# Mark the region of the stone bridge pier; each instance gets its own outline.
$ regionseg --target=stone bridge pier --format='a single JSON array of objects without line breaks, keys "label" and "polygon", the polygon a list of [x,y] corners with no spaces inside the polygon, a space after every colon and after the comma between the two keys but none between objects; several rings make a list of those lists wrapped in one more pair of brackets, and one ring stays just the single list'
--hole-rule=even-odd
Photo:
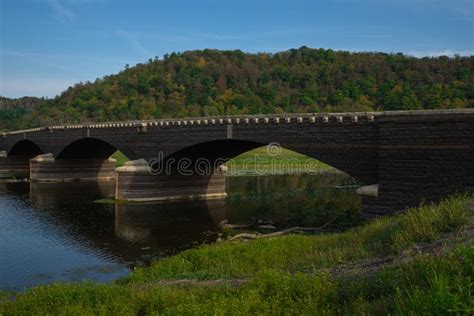
[{"label": "stone bridge pier", "polygon": [[12,177],[29,177],[29,159],[32,157],[26,156],[11,156],[9,157],[5,151],[0,151],[0,178],[5,177],[5,178]]},{"label": "stone bridge pier", "polygon": [[17,143],[8,151],[0,151],[0,177],[29,177],[29,160],[42,153],[41,149],[33,142],[26,140],[22,140]]},{"label": "stone bridge pier", "polygon": [[29,177],[31,181],[44,182],[57,182],[80,181],[110,181],[115,179],[115,174],[116,160],[111,158],[105,159],[56,159],[52,153],[40,155],[33,158],[29,161]]},{"label": "stone bridge pier", "polygon": [[197,173],[192,170],[188,170],[193,174],[183,173],[176,169],[166,170],[160,170],[143,159],[126,162],[125,165],[116,169],[116,187],[115,196],[117,200],[138,201],[142,202],[151,201],[173,201],[218,199],[226,196],[226,167],[221,165],[214,168]]}]

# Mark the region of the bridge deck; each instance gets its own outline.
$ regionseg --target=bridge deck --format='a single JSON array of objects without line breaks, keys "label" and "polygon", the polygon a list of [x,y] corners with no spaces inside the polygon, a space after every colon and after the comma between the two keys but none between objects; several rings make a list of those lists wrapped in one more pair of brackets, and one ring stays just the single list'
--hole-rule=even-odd
[{"label": "bridge deck", "polygon": [[[431,116],[447,116],[469,114],[474,116],[474,109],[440,109],[436,110],[396,111],[366,112],[319,113],[299,113],[277,114],[234,115],[199,117],[174,118],[158,119],[99,122],[90,122],[79,124],[67,124],[57,125],[5,132],[1,133],[3,137],[20,134],[37,132],[47,130],[95,128],[109,128],[132,127],[156,126],[173,125],[190,125],[213,124],[228,124],[255,123],[255,119],[263,123],[282,123],[298,122],[298,119],[308,120],[313,123],[320,122],[327,123],[331,120],[346,119],[350,119],[356,123],[360,118],[365,118],[370,121],[374,121],[379,119],[388,120],[403,117],[415,117],[424,116],[424,120]],[[291,119],[288,122],[284,120]]]}]

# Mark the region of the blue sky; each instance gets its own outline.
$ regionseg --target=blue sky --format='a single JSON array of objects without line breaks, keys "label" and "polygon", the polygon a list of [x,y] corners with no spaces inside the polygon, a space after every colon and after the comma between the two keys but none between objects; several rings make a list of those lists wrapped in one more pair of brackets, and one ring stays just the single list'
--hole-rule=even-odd
[{"label": "blue sky", "polygon": [[323,0],[319,1],[289,0],[192,1],[96,0],[0,0],[0,95],[15,97],[26,95],[53,97],[74,83],[81,81],[92,81],[102,76],[115,73],[124,68],[125,64],[133,65],[170,52],[209,48],[228,49],[240,49],[247,52],[274,52],[302,46],[340,50],[363,51],[402,52],[416,56],[455,55],[474,55],[474,0]]}]

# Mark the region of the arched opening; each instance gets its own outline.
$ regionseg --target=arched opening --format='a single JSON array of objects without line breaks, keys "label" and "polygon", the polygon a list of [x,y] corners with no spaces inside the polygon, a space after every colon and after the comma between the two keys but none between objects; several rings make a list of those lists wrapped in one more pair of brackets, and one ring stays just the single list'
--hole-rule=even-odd
[{"label": "arched opening", "polygon": [[[256,172],[262,171],[272,173],[318,173],[322,170],[336,170],[340,172],[346,172],[335,167],[332,163],[317,159],[287,148],[283,148],[277,143],[264,144],[265,143],[242,140],[226,139],[200,143],[182,149],[164,158],[162,162],[164,164],[171,161],[176,164],[181,159],[185,158],[189,160],[191,164],[197,161],[207,161],[209,165],[216,166],[220,164],[225,164],[230,168],[229,172],[233,173],[240,168],[248,168],[253,167]],[[266,168],[256,168],[259,165],[267,165]]]},{"label": "arched opening", "polygon": [[116,161],[108,158],[116,151],[115,147],[107,142],[94,138],[86,138],[75,141],[66,147],[54,158],[32,160],[30,166],[30,178],[35,181],[110,181],[115,179],[115,175]]},{"label": "arched opening", "polygon": [[43,154],[43,152],[38,145],[37,146],[34,142],[25,139],[18,142],[12,147],[8,153],[9,157],[13,156],[17,156],[28,157],[27,159],[32,158],[38,155]]},{"label": "arched opening", "polygon": [[[190,170],[194,167],[192,163],[201,160],[207,160],[210,166],[216,166],[216,161],[227,166],[225,189],[227,194],[226,205],[227,218],[231,224],[246,225],[250,222],[274,222],[283,227],[300,226],[318,227],[330,223],[331,227],[341,229],[357,224],[361,219],[361,198],[356,192],[358,185],[357,181],[349,175],[328,164],[309,156],[281,147],[276,143],[266,144],[255,142],[236,140],[220,140],[202,143],[187,147],[170,155],[163,160],[163,164],[173,161],[174,166],[178,166],[181,158],[189,159],[191,163]],[[211,189],[215,177],[208,177],[208,184]],[[182,179],[181,184],[188,180]],[[337,156],[333,161],[339,161]]]},{"label": "arched opening", "polygon": [[91,138],[86,138],[74,142],[69,145],[58,155],[57,159],[106,159],[110,157],[116,161],[116,166],[118,167],[122,166],[125,162],[129,160],[122,152],[107,142],[103,141],[99,139]]},{"label": "arched opening", "polygon": [[224,161],[224,162],[245,152],[266,145],[263,143],[239,140],[219,140],[201,143],[186,147],[172,154],[165,158],[165,161],[172,159],[178,160],[184,158],[190,159],[192,161],[206,159],[211,162],[217,160]]},{"label": "arched opening", "polygon": [[56,158],[57,160],[64,159],[107,159],[118,150],[113,146],[107,142],[94,138],[85,138],[76,141],[67,146]]},{"label": "arched opening", "polygon": [[247,175],[273,175],[278,174],[319,173],[323,171],[336,171],[336,168],[306,155],[281,147],[277,144],[271,144],[256,148],[238,155],[229,160],[226,164],[228,174],[232,176]]},{"label": "arched opening", "polygon": [[29,140],[24,139],[16,143],[10,150],[7,154],[7,158],[0,159],[0,177],[16,177],[25,178],[29,176],[29,161],[33,158],[38,155],[43,154],[43,152],[38,145],[33,142]]}]

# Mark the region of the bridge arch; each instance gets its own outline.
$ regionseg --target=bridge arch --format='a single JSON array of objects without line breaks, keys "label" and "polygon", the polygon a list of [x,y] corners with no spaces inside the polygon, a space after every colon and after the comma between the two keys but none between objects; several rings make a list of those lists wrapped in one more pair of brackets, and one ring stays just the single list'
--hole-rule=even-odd
[{"label": "bridge arch", "polygon": [[32,141],[27,139],[23,139],[14,144],[11,148],[7,154],[7,156],[20,156],[32,158],[36,156],[44,153],[42,149],[35,143]]},{"label": "bridge arch", "polygon": [[2,156],[0,159],[0,175],[10,177],[10,176],[21,177],[27,177],[29,174],[29,169],[30,159],[35,157],[44,153],[42,149],[34,142],[30,140],[26,139],[21,139],[21,140],[14,142],[8,151],[6,151],[6,157],[2,152]]},{"label": "bridge arch", "polygon": [[173,158],[175,159],[186,158],[190,159],[192,161],[199,159],[207,159],[212,162],[218,159],[224,161],[231,159],[241,154],[251,150],[257,148],[267,145],[265,142],[231,139],[223,139],[219,140],[205,141],[182,148],[164,157],[165,160]]},{"label": "bridge arch", "polygon": [[[261,141],[234,139],[218,139],[220,140],[204,141],[176,150],[163,158],[163,163],[171,159],[178,160],[181,158],[186,158],[193,162],[198,160],[205,159],[212,165],[216,165],[216,162],[225,162],[246,152],[264,146],[271,146],[270,151],[285,149],[304,155],[322,162],[343,172],[363,183],[376,183],[375,177],[366,170],[361,170],[355,166],[355,164],[348,163],[347,151],[339,146],[326,143],[315,144],[304,144],[300,147],[298,143],[284,142],[274,142],[267,140]],[[354,157],[355,161],[361,157]],[[356,153],[363,156],[363,153]]]},{"label": "bridge arch", "polygon": [[97,138],[92,138],[83,138],[75,141],[66,146],[56,157],[56,159],[107,159],[117,150],[116,147],[105,141]]},{"label": "bridge arch", "polygon": [[94,138],[81,138],[67,145],[54,157],[54,151],[42,156],[40,156],[30,161],[30,180],[35,181],[93,181],[112,180],[115,176],[116,161],[109,158],[116,150],[114,146],[102,140]]},{"label": "bridge arch", "polygon": [[[283,148],[304,154],[304,150],[295,150],[290,146],[280,146],[276,143],[270,142],[265,140],[219,139],[197,142],[193,142],[188,139],[185,145],[173,148],[168,151],[163,151],[160,156],[149,161],[139,160],[133,161],[126,166],[117,169],[117,184],[116,199],[143,201],[161,201],[195,199],[209,199],[220,198],[226,195],[226,171],[229,166],[221,167],[224,163],[241,154],[266,145],[272,145],[271,150],[276,149],[278,154]],[[356,179],[359,179],[352,174],[335,166],[333,162],[337,162],[341,152],[328,150],[334,155],[327,155],[333,159],[324,160],[313,157],[334,167],[346,173]],[[288,164],[294,167],[302,167],[293,163],[291,158],[282,160],[276,159],[276,163]],[[295,163],[300,164],[301,160]],[[277,168],[282,166],[276,165]]]}]

